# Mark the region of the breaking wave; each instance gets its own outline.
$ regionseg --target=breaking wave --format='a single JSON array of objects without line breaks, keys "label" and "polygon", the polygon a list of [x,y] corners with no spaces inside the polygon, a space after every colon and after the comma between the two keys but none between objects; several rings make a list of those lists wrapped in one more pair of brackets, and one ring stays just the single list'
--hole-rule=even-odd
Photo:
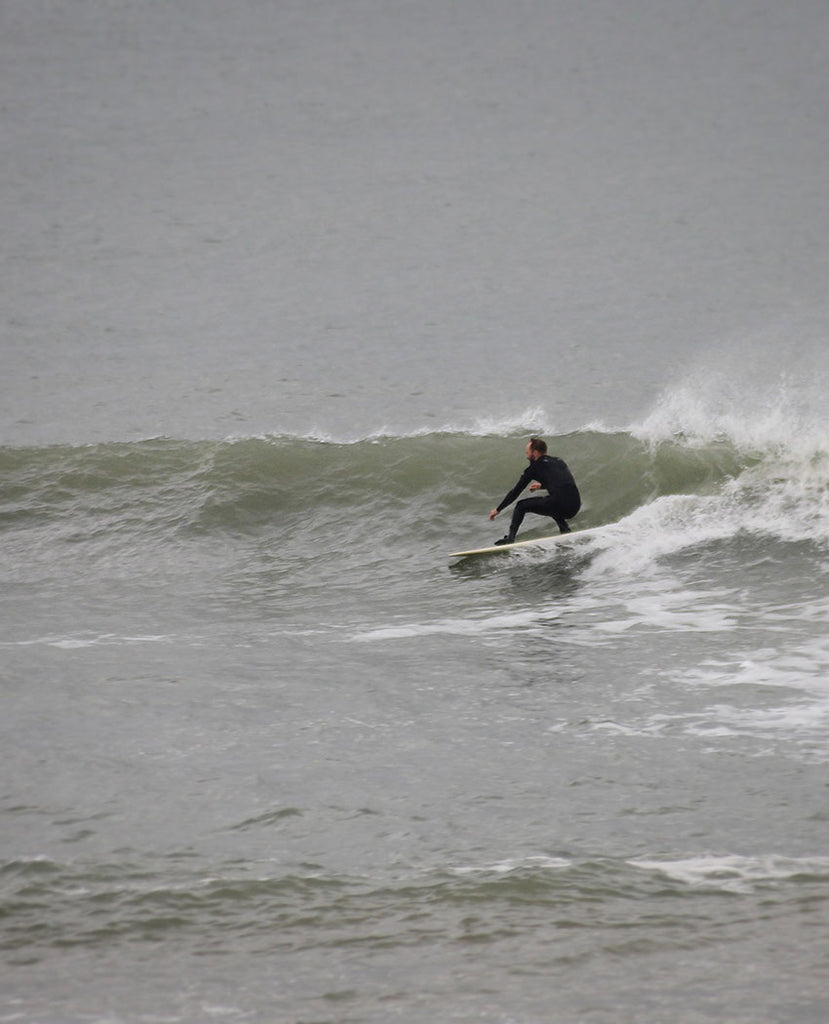
[{"label": "breaking wave", "polygon": [[[505,494],[523,468],[523,444],[530,422],[545,426],[543,410],[529,410],[513,421],[395,435],[380,434],[350,441],[281,435],[213,440],[152,439],[89,446],[0,447],[0,471],[4,484],[0,515],[7,559],[54,557],[57,549],[83,548],[84,557],[109,556],[118,547],[187,542],[197,537],[274,536],[289,546],[308,542],[322,552],[360,541],[368,522],[372,535],[421,548],[435,539],[468,541],[477,531],[486,536],[485,512]],[[592,424],[570,433],[545,433],[551,450],[569,462],[585,499],[578,525],[595,526],[632,518],[637,531],[648,536],[664,535],[672,545],[680,533],[705,539],[746,531],[770,532],[791,539],[829,540],[829,432],[801,391],[781,386],[751,407],[727,389],[703,391],[688,383],[669,392],[645,420],[623,431]]]}]

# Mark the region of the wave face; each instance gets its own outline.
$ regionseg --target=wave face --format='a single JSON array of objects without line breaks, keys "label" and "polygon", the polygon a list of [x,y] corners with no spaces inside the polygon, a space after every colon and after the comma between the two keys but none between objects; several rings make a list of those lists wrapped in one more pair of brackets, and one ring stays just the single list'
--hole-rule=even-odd
[{"label": "wave face", "polygon": [[[30,558],[45,549],[83,548],[85,556],[108,556],[125,544],[140,543],[145,549],[207,535],[218,537],[264,535],[288,548],[319,545],[333,551],[368,534],[406,547],[442,536],[462,540],[487,533],[486,512],[501,499],[523,469],[523,436],[478,436],[464,432],[442,432],[400,437],[376,437],[348,443],[282,436],[214,441],[151,440],[80,447],[0,448],[0,469],[5,483],[0,519],[6,538],[6,556],[14,560],[25,546]],[[637,514],[669,522],[678,495],[691,499],[681,514],[726,522],[729,530],[746,529],[824,541],[829,535],[829,452],[817,443],[744,442],[721,433],[654,436],[653,422],[630,431],[585,430],[549,438],[550,450],[564,457],[575,473],[585,501],[578,525],[596,526]]]}]

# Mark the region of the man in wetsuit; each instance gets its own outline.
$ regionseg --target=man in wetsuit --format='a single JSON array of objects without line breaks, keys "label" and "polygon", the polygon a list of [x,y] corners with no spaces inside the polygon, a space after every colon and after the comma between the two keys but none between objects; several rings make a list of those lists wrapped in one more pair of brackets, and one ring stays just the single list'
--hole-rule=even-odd
[{"label": "man in wetsuit", "polygon": [[548,495],[523,499],[517,503],[513,512],[509,533],[495,544],[500,545],[513,543],[525,515],[529,512],[553,518],[562,533],[571,532],[567,520],[574,517],[581,507],[581,498],[575,481],[565,462],[559,458],[547,455],[547,446],[543,439],[532,437],[527,445],[525,452],[530,464],[517,483],[508,493],[497,507],[490,512],[489,519],[493,520],[504,508],[512,503],[529,483],[531,492],[543,488],[548,491]]}]

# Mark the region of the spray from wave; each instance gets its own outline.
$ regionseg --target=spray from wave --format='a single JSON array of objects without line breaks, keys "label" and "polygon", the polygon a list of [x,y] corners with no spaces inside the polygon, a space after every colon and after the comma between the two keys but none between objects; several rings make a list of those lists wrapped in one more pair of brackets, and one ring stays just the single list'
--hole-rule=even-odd
[{"label": "spray from wave", "polygon": [[770,536],[786,541],[829,542],[829,419],[823,394],[824,369],[811,353],[802,359],[788,359],[783,370],[779,348],[770,342],[767,347],[731,348],[708,357],[664,393],[648,416],[630,428],[629,436],[642,442],[655,466],[666,452],[673,452],[668,461],[691,458],[694,453],[710,465],[718,453],[726,453],[730,466],[709,488],[694,486],[688,475],[672,493],[656,493],[629,513],[629,525],[643,541],[615,555],[625,571],[636,571],[643,562],[672,551],[738,536]]},{"label": "spray from wave", "polygon": [[640,422],[630,428],[633,435],[652,442],[674,437],[688,444],[704,444],[724,439],[742,451],[788,452],[800,457],[825,452],[829,446],[829,413],[825,399],[826,382],[829,378],[829,353],[820,327],[799,323],[794,334],[772,327],[738,338],[728,339],[716,348],[701,353],[693,365],[667,387],[651,412]]}]

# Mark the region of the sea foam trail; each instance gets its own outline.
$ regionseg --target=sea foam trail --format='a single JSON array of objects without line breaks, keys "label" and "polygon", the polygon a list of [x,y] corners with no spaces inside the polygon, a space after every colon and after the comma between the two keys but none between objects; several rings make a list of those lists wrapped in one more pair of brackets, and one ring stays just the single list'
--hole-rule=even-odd
[{"label": "sea foam trail", "polygon": [[682,859],[670,860],[643,859],[630,861],[630,865],[644,871],[655,872],[692,889],[710,889],[742,894],[781,885],[802,882],[826,881],[829,877],[829,858],[823,856],[791,858],[774,855],[763,856],[719,855],[710,854]]}]

